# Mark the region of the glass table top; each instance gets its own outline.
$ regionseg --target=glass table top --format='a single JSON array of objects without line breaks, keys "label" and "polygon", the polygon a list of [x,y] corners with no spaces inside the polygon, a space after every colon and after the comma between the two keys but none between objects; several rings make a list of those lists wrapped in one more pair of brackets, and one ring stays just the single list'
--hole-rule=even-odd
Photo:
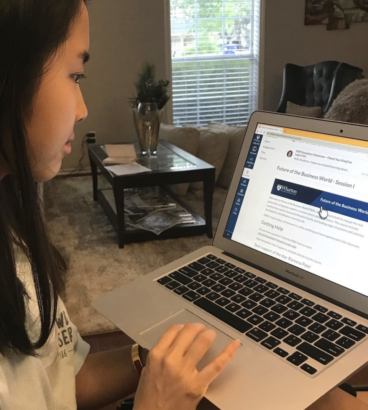
[{"label": "glass table top", "polygon": [[[141,157],[138,143],[134,143],[135,148],[139,164],[148,168],[153,171],[176,170],[187,170],[197,168],[197,166],[189,161],[183,157],[175,153],[171,150],[165,146],[159,143],[156,157]],[[102,145],[100,145],[101,150],[106,154],[105,147]]]}]

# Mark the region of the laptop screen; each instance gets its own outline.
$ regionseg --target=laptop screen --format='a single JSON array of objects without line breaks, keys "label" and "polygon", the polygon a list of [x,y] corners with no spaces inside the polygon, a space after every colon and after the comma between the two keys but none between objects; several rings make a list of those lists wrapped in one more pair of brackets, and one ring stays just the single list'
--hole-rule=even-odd
[{"label": "laptop screen", "polygon": [[360,140],[258,124],[247,157],[224,233],[224,237],[365,295],[368,295],[368,281],[366,277],[368,258],[368,142]]}]

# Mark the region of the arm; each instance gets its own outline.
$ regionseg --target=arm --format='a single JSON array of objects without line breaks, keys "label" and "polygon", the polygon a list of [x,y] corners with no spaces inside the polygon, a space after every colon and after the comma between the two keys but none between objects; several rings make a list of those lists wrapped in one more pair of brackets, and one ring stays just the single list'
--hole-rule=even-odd
[{"label": "arm", "polygon": [[[98,353],[90,354],[83,365],[76,377],[76,391],[77,405],[79,410],[96,410],[108,405],[125,397],[136,391],[139,381],[139,377],[132,362],[131,353],[131,345],[117,349]],[[140,352],[143,364],[148,351],[146,351],[141,350]]]}]

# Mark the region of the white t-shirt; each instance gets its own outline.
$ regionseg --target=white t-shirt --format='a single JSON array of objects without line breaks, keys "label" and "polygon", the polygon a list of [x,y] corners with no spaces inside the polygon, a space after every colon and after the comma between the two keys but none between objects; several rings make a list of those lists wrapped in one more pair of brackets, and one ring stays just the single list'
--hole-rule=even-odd
[{"label": "white t-shirt", "polygon": [[[59,298],[56,323],[48,340],[44,346],[37,351],[38,357],[19,355],[10,352],[4,356],[0,355],[0,410],[76,410],[75,376],[82,366],[89,352],[89,345],[82,340],[76,328],[70,320],[63,303]],[[33,278],[29,264],[25,257],[19,256],[17,264],[18,275],[25,285],[31,299],[28,303],[27,327],[31,340],[37,341],[40,330],[40,323],[38,317],[38,309]]]}]

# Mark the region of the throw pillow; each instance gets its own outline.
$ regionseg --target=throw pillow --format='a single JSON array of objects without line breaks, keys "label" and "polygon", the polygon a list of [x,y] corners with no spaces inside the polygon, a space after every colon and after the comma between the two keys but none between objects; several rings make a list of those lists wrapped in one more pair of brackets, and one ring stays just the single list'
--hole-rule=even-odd
[{"label": "throw pillow", "polygon": [[322,107],[319,106],[315,107],[308,107],[295,104],[289,101],[288,100],[286,110],[286,114],[298,115],[299,116],[309,117],[320,118],[322,115]]},{"label": "throw pillow", "polygon": [[[216,174],[215,180],[216,182],[223,167],[224,162],[228,151],[229,143],[229,136],[226,132],[210,130],[206,127],[201,127],[189,125],[185,125],[184,127],[195,127],[200,131],[200,135],[199,144],[196,156],[200,159],[215,167],[216,169]],[[196,191],[200,190],[201,191],[203,190],[203,186],[202,182],[194,182],[190,184],[190,189]]]},{"label": "throw pillow", "polygon": [[[197,129],[193,128],[181,127],[176,127],[171,125],[161,124],[160,129],[159,138],[166,140],[187,152],[195,156],[197,153],[199,142],[200,133]],[[184,184],[177,184],[170,187],[176,194],[181,196],[186,194],[189,186],[189,182]]]},{"label": "throw pillow", "polygon": [[217,185],[223,188],[228,189],[230,186],[234,172],[237,162],[242,146],[246,131],[246,126],[236,126],[228,125],[216,122],[210,122],[208,126],[210,131],[225,132],[229,137],[229,146],[227,154],[224,163],[223,167],[220,173],[217,181]]}]

